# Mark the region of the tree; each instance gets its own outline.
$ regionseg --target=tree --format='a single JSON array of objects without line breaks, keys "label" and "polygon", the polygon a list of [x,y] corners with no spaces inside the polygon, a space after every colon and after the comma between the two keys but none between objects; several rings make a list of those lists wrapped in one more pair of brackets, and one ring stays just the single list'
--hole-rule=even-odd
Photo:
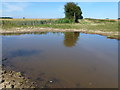
[{"label": "tree", "polygon": [[11,17],[0,17],[0,19],[14,19]]},{"label": "tree", "polygon": [[75,22],[78,22],[78,19],[83,19],[81,8],[75,3],[71,2],[67,3],[64,7],[65,13],[65,18],[69,19],[73,19]]}]

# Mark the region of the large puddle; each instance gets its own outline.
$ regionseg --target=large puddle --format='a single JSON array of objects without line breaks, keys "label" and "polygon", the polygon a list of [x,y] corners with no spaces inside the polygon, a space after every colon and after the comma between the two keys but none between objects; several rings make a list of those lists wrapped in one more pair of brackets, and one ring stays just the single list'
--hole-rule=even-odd
[{"label": "large puddle", "polygon": [[75,32],[59,33],[43,32],[43,33],[21,34],[11,35],[13,34],[8,34],[2,35],[3,45],[3,58],[7,58],[7,60],[2,62],[7,65],[11,65],[11,67],[15,67],[13,69],[21,72],[32,80],[34,81],[41,87],[68,88],[117,88],[118,86],[118,40],[113,39],[109,39],[104,36],[88,34],[81,33]]}]

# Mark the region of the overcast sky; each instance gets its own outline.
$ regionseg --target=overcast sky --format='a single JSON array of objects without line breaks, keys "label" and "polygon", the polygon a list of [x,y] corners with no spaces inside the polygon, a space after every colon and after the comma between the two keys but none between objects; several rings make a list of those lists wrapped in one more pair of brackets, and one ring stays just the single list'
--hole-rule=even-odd
[{"label": "overcast sky", "polygon": [[[29,18],[63,18],[64,16],[64,4],[65,6],[66,2],[5,2],[3,3],[2,4],[2,16],[10,16],[16,18],[20,18],[24,17]],[[81,7],[83,14],[84,18],[104,18],[102,19],[106,18],[117,19],[118,17],[118,2],[80,2],[77,4]]]}]

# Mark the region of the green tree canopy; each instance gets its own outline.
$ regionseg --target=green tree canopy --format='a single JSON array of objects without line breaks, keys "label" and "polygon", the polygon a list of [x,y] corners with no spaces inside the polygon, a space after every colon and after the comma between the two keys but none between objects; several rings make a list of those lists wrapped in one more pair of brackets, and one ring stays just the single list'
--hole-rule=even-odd
[{"label": "green tree canopy", "polygon": [[65,13],[65,18],[70,19],[72,19],[76,22],[78,22],[78,19],[82,19],[83,18],[81,9],[77,4],[73,2],[71,2],[67,3],[64,7]]}]

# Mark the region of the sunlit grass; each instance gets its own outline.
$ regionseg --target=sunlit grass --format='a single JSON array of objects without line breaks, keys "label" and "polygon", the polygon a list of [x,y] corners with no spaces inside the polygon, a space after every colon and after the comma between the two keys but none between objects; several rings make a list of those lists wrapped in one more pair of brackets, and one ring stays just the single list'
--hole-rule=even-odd
[{"label": "sunlit grass", "polygon": [[62,19],[2,19],[1,18],[2,22],[0,22],[0,26],[1,25],[3,29],[8,29],[18,27],[46,27],[53,28],[68,29],[82,29],[93,30],[97,30],[107,32],[117,32],[118,30],[118,21],[116,20],[103,20],[99,19],[101,20],[97,19],[85,19],[79,20],[79,23],[72,23],[66,20]]}]

